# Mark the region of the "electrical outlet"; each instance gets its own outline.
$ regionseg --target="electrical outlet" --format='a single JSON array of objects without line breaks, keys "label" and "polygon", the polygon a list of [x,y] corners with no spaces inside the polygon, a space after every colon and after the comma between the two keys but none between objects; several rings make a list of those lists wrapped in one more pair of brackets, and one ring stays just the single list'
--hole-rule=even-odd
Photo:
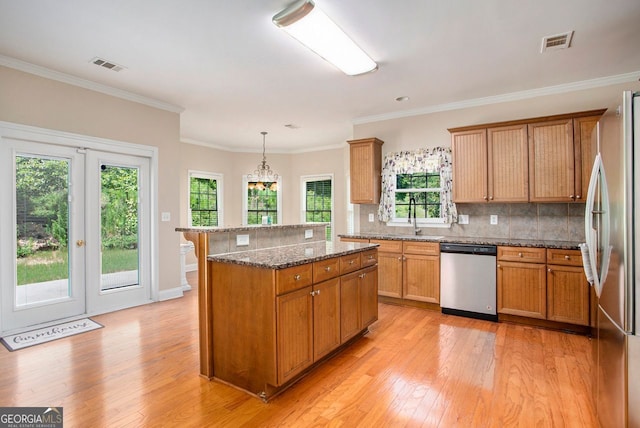
[{"label": "electrical outlet", "polygon": [[469,215],[459,214],[458,217],[458,224],[463,225],[469,224]]},{"label": "electrical outlet", "polygon": [[497,225],[498,223],[498,216],[496,215],[490,215],[490,224],[493,225]]},{"label": "electrical outlet", "polygon": [[236,240],[236,245],[239,246],[248,246],[250,241],[249,235],[237,235]]},{"label": "electrical outlet", "polygon": [[306,229],[304,233],[304,235],[305,239],[309,239],[313,237],[313,229]]},{"label": "electrical outlet", "polygon": [[374,222],[374,215],[373,213],[369,213],[368,216],[368,221],[370,222]]},{"label": "electrical outlet", "polygon": [[170,221],[171,217],[170,212],[162,212],[161,215],[161,220],[162,222],[166,222]]}]

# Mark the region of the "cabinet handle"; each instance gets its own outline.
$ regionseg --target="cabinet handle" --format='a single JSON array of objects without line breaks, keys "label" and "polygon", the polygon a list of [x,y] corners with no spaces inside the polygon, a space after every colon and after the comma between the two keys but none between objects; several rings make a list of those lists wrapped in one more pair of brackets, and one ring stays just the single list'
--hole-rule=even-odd
[{"label": "cabinet handle", "polygon": [[401,257],[400,255],[398,258],[399,261],[402,261],[403,259],[402,255]]},{"label": "cabinet handle", "polygon": [[568,255],[566,255],[564,256],[565,260],[570,260],[570,256]]},{"label": "cabinet handle", "polygon": [[331,267],[330,266],[327,266],[326,268],[325,266],[325,270],[326,272],[330,272],[331,271]]},{"label": "cabinet handle", "polygon": [[296,274],[294,277],[294,280],[297,281],[301,279],[301,275],[300,274]]},{"label": "cabinet handle", "polygon": [[369,260],[373,260],[374,258],[374,256],[373,255],[369,255],[368,258]]},{"label": "cabinet handle", "polygon": [[488,198],[485,194],[483,197],[484,200],[488,200]]},{"label": "cabinet handle", "polygon": [[317,290],[315,291],[316,295],[319,295],[321,290]]},{"label": "cabinet handle", "polygon": [[497,264],[497,268],[501,268],[501,265],[499,264]]},{"label": "cabinet handle", "polygon": [[366,274],[367,273],[363,273],[358,276],[358,277],[362,279],[363,278],[365,278]]},{"label": "cabinet handle", "polygon": [[492,195],[491,197],[490,195],[489,200],[493,200],[494,199]]},{"label": "cabinet handle", "polygon": [[523,257],[523,253],[519,252],[521,253],[518,253],[518,257]]},{"label": "cabinet handle", "polygon": [[575,196],[573,195],[568,196],[573,200],[575,200]]},{"label": "cabinet handle", "polygon": [[581,199],[581,195],[576,195],[576,199]]},{"label": "cabinet handle", "polygon": [[311,296],[315,296],[315,291],[311,291],[310,294]]},{"label": "cabinet handle", "polygon": [[350,265],[354,264],[355,260],[350,260],[349,263]]},{"label": "cabinet handle", "polygon": [[552,272],[552,269],[550,268],[548,268],[548,272]]}]

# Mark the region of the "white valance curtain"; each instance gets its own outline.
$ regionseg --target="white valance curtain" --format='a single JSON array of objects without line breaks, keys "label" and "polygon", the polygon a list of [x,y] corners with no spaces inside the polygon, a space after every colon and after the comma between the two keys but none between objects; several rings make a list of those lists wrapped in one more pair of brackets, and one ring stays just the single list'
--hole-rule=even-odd
[{"label": "white valance curtain", "polygon": [[447,223],[457,222],[457,212],[456,207],[452,200],[452,181],[451,148],[443,147],[436,147],[389,153],[385,156],[382,171],[382,188],[381,199],[378,212],[378,219],[386,223],[394,217],[394,201],[396,186],[396,174],[409,174],[423,172],[440,173],[441,191],[440,199],[441,203],[440,216]]}]

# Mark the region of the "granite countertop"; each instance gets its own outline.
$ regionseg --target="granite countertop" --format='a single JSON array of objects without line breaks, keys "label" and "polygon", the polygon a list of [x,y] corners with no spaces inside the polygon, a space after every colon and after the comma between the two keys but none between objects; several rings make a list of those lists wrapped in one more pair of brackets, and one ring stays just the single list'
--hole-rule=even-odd
[{"label": "granite countertop", "polygon": [[180,232],[195,232],[218,233],[225,232],[248,231],[259,229],[268,229],[272,230],[283,229],[308,228],[318,226],[329,226],[331,223],[317,223],[291,224],[254,225],[231,227],[179,227],[175,228],[175,231]]},{"label": "granite countertop", "polygon": [[339,235],[339,237],[349,238],[366,239],[393,240],[433,242],[460,243],[505,246],[533,247],[538,248],[567,249],[579,249],[580,242],[574,241],[533,240],[525,239],[494,238],[484,237],[464,237],[419,235],[415,236],[411,235],[401,235],[377,233],[362,233],[358,234],[349,234]]},{"label": "granite countertop", "polygon": [[292,245],[222,254],[209,255],[207,259],[212,261],[250,266],[271,269],[281,269],[335,257],[359,252],[378,247],[378,244],[374,244],[339,242],[331,242],[322,241],[312,243]]}]

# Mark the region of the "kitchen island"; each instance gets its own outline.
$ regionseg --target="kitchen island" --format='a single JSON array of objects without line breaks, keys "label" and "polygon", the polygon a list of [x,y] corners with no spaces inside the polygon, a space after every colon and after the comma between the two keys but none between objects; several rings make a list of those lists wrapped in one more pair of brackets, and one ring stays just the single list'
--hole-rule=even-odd
[{"label": "kitchen island", "polygon": [[208,269],[212,312],[211,340],[212,344],[211,365],[211,378],[227,383],[257,396],[266,401],[285,389],[322,362],[368,332],[368,327],[377,320],[377,246],[372,244],[316,242],[208,256]]}]

